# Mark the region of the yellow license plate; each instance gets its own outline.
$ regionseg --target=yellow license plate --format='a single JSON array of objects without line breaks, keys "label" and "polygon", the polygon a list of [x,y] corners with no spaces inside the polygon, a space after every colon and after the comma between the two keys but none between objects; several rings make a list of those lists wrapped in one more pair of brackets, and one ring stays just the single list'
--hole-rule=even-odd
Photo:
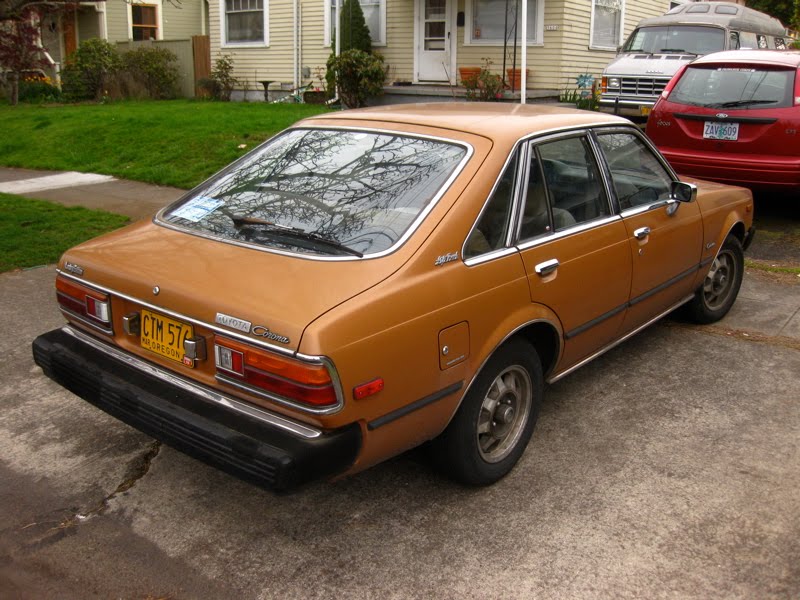
[{"label": "yellow license plate", "polygon": [[143,309],[141,313],[141,324],[140,343],[142,347],[171,360],[181,363],[190,368],[194,367],[194,361],[190,359],[185,360],[184,341],[189,338],[193,337],[193,326],[159,314]]},{"label": "yellow license plate", "polygon": [[640,112],[641,116],[649,116],[651,112],[652,108],[647,106],[640,106]]}]

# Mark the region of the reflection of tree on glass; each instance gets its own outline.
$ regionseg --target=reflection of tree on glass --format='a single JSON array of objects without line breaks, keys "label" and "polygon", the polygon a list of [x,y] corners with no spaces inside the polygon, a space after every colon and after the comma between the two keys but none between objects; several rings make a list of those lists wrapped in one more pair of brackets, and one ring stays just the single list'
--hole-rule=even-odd
[{"label": "reflection of tree on glass", "polygon": [[[164,218],[168,222],[212,235],[295,251],[340,255],[350,249],[364,255],[384,251],[396,243],[426,208],[467,153],[461,146],[436,140],[382,133],[298,128],[270,142],[211,182],[182,204],[166,213]],[[186,219],[186,206],[213,198],[218,206],[194,218]],[[322,240],[345,246],[337,251],[333,245]],[[313,234],[300,240],[303,233]]]}]

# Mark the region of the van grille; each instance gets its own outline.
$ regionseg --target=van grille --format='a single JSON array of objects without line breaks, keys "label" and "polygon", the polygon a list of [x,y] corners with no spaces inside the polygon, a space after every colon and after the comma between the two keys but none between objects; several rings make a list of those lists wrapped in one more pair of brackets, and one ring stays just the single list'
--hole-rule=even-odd
[{"label": "van grille", "polygon": [[669,82],[669,78],[626,77],[621,79],[621,95],[646,96],[659,96]]}]

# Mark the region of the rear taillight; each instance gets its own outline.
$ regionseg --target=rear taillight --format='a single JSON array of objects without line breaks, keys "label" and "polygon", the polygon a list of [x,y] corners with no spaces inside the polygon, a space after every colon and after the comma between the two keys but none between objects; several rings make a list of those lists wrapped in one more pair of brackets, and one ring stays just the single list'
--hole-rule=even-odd
[{"label": "rear taillight", "polygon": [[337,404],[338,399],[330,373],[325,365],[305,362],[282,356],[226,338],[217,337],[215,341],[215,356],[218,379],[228,383],[243,384],[257,392],[264,391],[295,402],[317,408],[328,408]]},{"label": "rear taillight", "polygon": [[676,73],[670,80],[665,87],[660,96],[665,99],[669,96],[670,93],[682,76],[688,67],[689,63],[682,65]]},{"label": "rear taillight", "polygon": [[796,74],[795,78],[794,93],[794,106],[800,106],[800,68],[798,68]]},{"label": "rear taillight", "polygon": [[94,326],[108,333],[111,333],[111,309],[109,295],[60,276],[56,280],[57,300],[61,308],[67,313],[83,322]]}]

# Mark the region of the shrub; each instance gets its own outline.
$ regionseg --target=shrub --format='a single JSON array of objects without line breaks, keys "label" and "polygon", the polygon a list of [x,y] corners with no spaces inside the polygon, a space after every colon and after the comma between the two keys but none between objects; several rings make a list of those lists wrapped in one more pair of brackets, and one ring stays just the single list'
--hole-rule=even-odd
[{"label": "shrub", "polygon": [[67,58],[66,66],[62,73],[63,90],[65,95],[74,100],[91,99],[99,99],[103,97],[107,80],[119,67],[121,63],[120,56],[115,46],[104,40],[97,38],[93,38],[83,41],[75,52]]},{"label": "shrub", "polygon": [[371,36],[359,0],[344,0],[341,10],[340,25],[339,31],[341,36],[340,52],[352,49],[357,49],[367,53],[371,53]]},{"label": "shrub", "polygon": [[365,106],[368,98],[379,95],[383,93],[382,87],[386,78],[386,72],[381,58],[357,49],[351,49],[341,53],[338,57],[331,57],[328,61],[327,66],[329,71],[333,72],[339,85],[339,93],[342,101],[348,108],[356,108]]},{"label": "shrub", "polygon": [[466,91],[466,100],[496,101],[502,97],[503,85],[503,79],[499,74],[493,73],[489,70],[493,62],[487,58],[483,58],[484,63],[477,75],[472,76],[462,79],[462,84]]},{"label": "shrub", "polygon": [[[141,46],[122,55],[122,68],[132,80],[143,87],[148,97],[156,99],[174,98],[177,94],[176,86],[178,81],[177,56],[168,49],[154,46],[149,47]],[[134,95],[129,88],[127,95]]]},{"label": "shrub", "polygon": [[238,81],[233,75],[234,66],[232,57],[228,55],[223,55],[215,61],[215,66],[208,78],[200,78],[197,83],[200,88],[208,92],[214,99],[224,101],[229,101],[233,90]]},{"label": "shrub", "polygon": [[60,101],[62,95],[61,90],[50,82],[48,78],[25,78],[19,81],[19,101],[30,103],[39,103],[56,102]]}]

